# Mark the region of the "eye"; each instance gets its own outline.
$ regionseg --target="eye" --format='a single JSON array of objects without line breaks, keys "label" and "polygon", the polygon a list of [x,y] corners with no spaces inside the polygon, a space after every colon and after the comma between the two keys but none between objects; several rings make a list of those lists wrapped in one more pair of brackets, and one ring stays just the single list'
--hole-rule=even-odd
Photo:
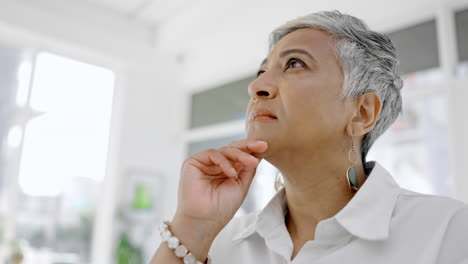
[{"label": "eye", "polygon": [[286,69],[291,68],[293,68],[304,67],[304,63],[300,60],[295,58],[290,58],[292,59],[289,59],[286,65]]},{"label": "eye", "polygon": [[266,71],[262,70],[259,70],[257,73],[257,78]]}]

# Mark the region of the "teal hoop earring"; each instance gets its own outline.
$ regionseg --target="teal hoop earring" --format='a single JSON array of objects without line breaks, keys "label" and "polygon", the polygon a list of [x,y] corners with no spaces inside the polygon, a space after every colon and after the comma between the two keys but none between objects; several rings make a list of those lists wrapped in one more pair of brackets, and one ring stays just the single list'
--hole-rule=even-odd
[{"label": "teal hoop earring", "polygon": [[348,158],[351,163],[352,163],[351,167],[348,168],[347,171],[346,175],[348,184],[350,189],[356,192],[359,188],[358,178],[357,171],[355,167],[357,163],[359,156],[359,155],[355,148],[354,142],[353,140],[352,148],[348,153]]}]

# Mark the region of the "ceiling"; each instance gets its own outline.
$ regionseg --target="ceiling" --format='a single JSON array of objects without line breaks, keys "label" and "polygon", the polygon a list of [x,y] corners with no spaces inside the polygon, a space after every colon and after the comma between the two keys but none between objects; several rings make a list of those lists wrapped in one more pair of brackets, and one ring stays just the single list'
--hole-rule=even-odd
[{"label": "ceiling", "polygon": [[215,12],[218,16],[236,16],[240,19],[243,19],[237,15],[243,13],[243,11],[255,11],[261,16],[266,17],[274,15],[279,13],[284,14],[299,14],[312,11],[336,9],[341,10],[358,15],[363,18],[369,20],[379,20],[379,18],[389,18],[388,15],[392,15],[409,11],[415,16],[433,9],[438,6],[449,5],[461,5],[468,2],[467,0],[396,0],[389,1],[383,0],[356,0],[352,1],[340,0],[324,0],[320,1],[304,0],[292,0],[288,1],[276,0],[205,0],[78,0],[88,2],[114,11],[124,16],[137,20],[144,21],[150,24],[157,24],[165,22],[183,13],[195,15],[202,19],[210,16]]},{"label": "ceiling", "polygon": [[126,17],[137,20],[143,21],[149,24],[159,24],[170,17],[175,15],[188,8],[192,5],[196,4],[197,0],[84,0],[99,6],[110,9]]},{"label": "ceiling", "polygon": [[304,14],[324,10],[338,10],[358,17],[364,20],[375,30],[388,31],[433,17],[439,12],[441,8],[463,6],[468,6],[468,0],[357,0],[350,1],[346,0],[248,0],[104,0],[74,0],[90,3],[118,13],[126,18],[140,22],[152,27],[156,26],[163,32],[170,31],[169,46],[184,39],[194,39],[202,35],[212,35],[227,29],[246,28],[250,31],[262,30],[270,30],[286,21]]}]

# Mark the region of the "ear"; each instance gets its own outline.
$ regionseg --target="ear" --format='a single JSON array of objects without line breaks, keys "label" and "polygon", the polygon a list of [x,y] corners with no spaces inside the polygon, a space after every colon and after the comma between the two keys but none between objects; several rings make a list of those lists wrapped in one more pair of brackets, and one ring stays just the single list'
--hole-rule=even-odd
[{"label": "ear", "polygon": [[356,111],[353,114],[349,123],[348,122],[347,131],[348,135],[355,137],[363,136],[373,129],[381,112],[381,108],[382,104],[380,99],[378,95],[374,93],[365,93],[358,98],[355,102]]}]

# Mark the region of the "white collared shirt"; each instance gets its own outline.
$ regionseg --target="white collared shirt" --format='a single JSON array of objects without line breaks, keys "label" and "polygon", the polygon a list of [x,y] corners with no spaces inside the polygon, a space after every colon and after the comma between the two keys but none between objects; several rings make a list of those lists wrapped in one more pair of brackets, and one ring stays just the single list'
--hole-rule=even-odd
[{"label": "white collared shirt", "polygon": [[286,194],[284,188],[275,195],[262,211],[235,218],[218,234],[209,252],[209,263],[218,264],[252,264],[269,263],[274,264],[285,263],[304,264],[308,263],[325,264],[356,264],[367,263],[384,264],[388,263],[409,264],[468,264],[468,206],[460,201],[445,197],[421,194],[400,188],[389,173],[378,162],[369,162],[365,164],[371,172],[362,186],[346,206],[333,217],[320,221],[316,227],[314,240],[307,241],[292,261],[293,244],[285,224],[286,204]]}]

